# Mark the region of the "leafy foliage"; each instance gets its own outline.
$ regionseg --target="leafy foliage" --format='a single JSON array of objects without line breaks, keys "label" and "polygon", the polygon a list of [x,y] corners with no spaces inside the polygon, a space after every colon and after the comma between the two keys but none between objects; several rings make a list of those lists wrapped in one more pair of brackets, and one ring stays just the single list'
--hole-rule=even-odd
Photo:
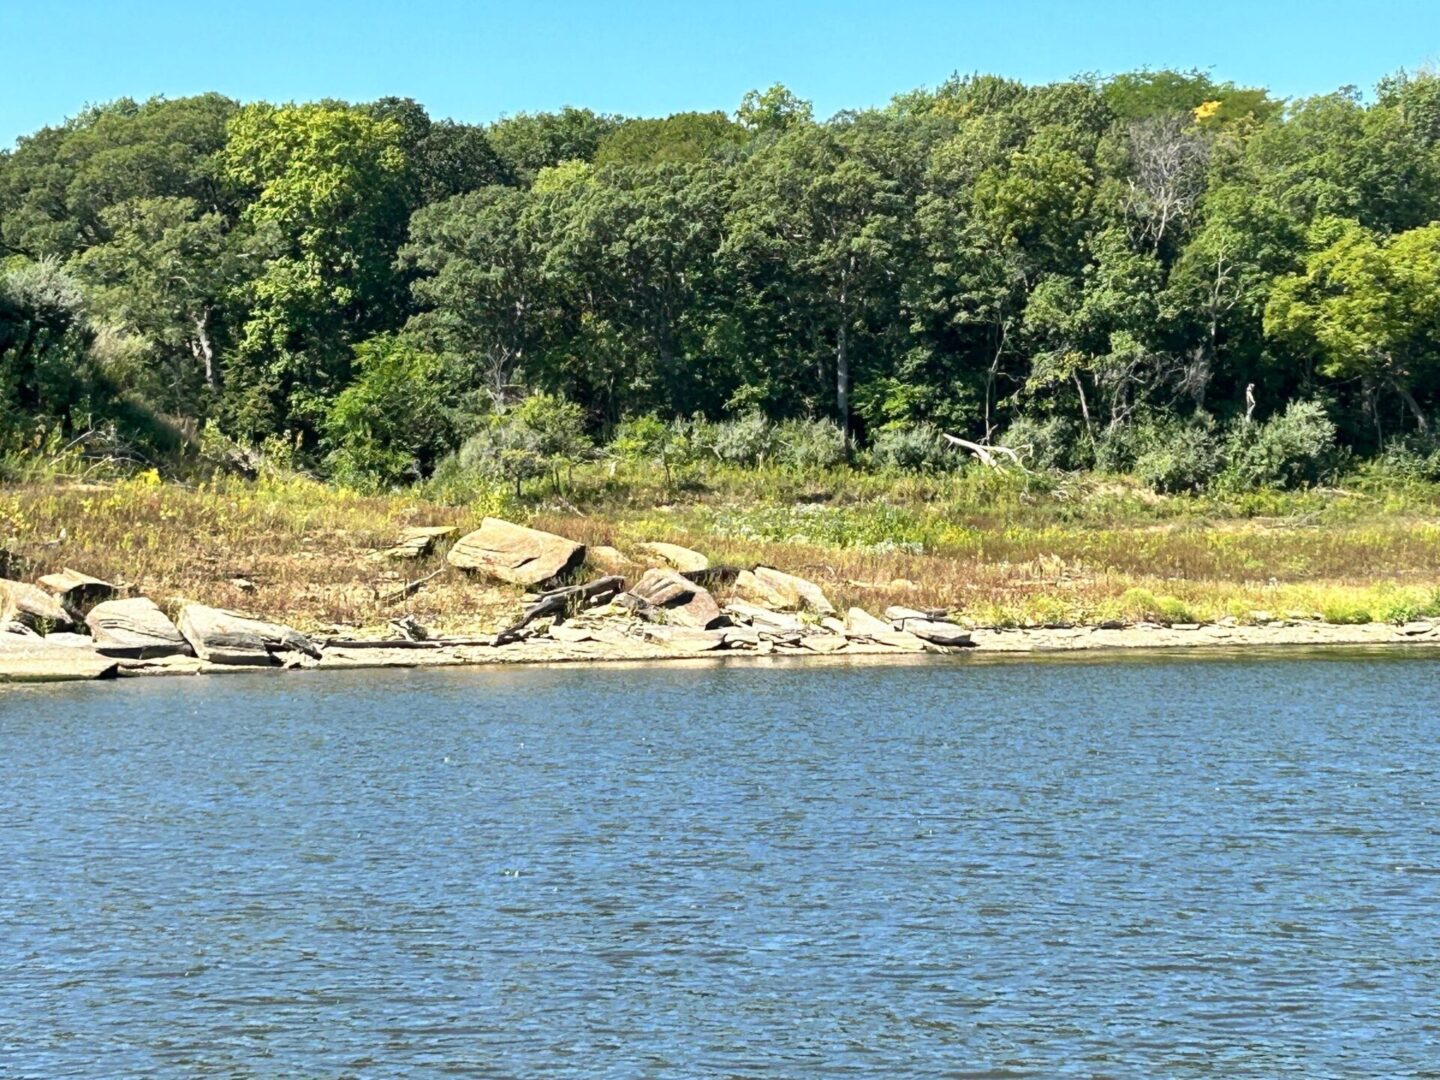
[{"label": "leafy foliage", "polygon": [[[733,115],[690,112],[639,120],[570,107],[477,125],[434,119],[414,100],[242,105],[216,94],[103,104],[0,152],[0,360],[7,438],[18,444],[157,419],[192,437],[207,425],[239,445],[279,438],[303,461],[359,485],[384,486],[439,468],[488,471],[518,485],[547,473],[556,487],[584,441],[618,434],[616,454],[658,464],[671,483],[682,459],[825,469],[848,458],[914,474],[954,467],[940,433],[1016,444],[1030,469],[1135,468],[1157,489],[1317,483],[1347,457],[1400,461],[1400,448],[1429,446],[1440,386],[1440,90],[1433,72],[1395,73],[1367,100],[1351,89],[1287,103],[1196,71],[1148,70],[1034,86],[981,74],[898,95],[888,106],[824,118],[782,84],[747,93]],[[490,417],[474,433],[463,413]]]}]

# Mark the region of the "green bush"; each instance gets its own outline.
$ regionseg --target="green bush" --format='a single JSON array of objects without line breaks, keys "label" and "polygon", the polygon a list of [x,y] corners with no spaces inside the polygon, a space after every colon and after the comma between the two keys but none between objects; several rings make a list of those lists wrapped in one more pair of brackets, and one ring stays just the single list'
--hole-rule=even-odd
[{"label": "green bush", "polygon": [[382,489],[425,477],[454,442],[459,419],[448,403],[454,398],[444,362],[437,355],[414,348],[387,334],[360,344],[355,350],[356,377],[327,410],[322,431],[329,451],[325,461],[335,481],[362,490]]},{"label": "green bush", "polygon": [[609,448],[617,457],[637,463],[659,465],[665,475],[667,485],[673,485],[675,470],[688,464],[693,460],[694,448],[688,424],[666,424],[651,413],[623,421],[617,428]]},{"label": "green bush", "polygon": [[869,459],[879,467],[905,472],[929,473],[953,470],[962,464],[963,460],[956,450],[947,445],[939,428],[924,422],[901,428],[882,429],[874,438]]},{"label": "green bush", "polygon": [[736,418],[720,422],[692,421],[692,438],[719,461],[729,465],[751,467],[763,464],[774,459],[778,448],[777,428],[761,411],[752,410]]},{"label": "green bush", "polygon": [[1212,425],[1197,420],[1186,423],[1153,424],[1142,428],[1138,434],[1138,451],[1134,466],[1135,474],[1156,492],[1168,494],[1202,490],[1218,472],[1221,464],[1221,450]]},{"label": "green bush", "polygon": [[1319,482],[1339,464],[1336,443],[1337,429],[1319,402],[1292,402],[1283,413],[1261,424],[1240,424],[1233,429],[1227,450],[1228,462],[1224,475],[1225,486],[1235,489],[1250,489],[1264,487],[1291,488]]},{"label": "green bush", "polygon": [[1080,463],[1077,459],[1079,447],[1078,431],[1072,423],[1060,417],[1034,418],[1023,416],[1012,422],[999,443],[1016,451],[1027,468],[1038,471],[1064,470],[1077,467]]},{"label": "green bush", "polygon": [[583,459],[593,447],[583,428],[584,414],[578,405],[549,394],[534,394],[507,412],[492,415],[482,429],[468,439],[445,466],[441,479],[448,484],[454,484],[466,475],[512,484],[517,497],[521,494],[524,481],[549,474],[555,491],[560,491],[562,473]]},{"label": "green bush", "polygon": [[1407,437],[1390,442],[1379,455],[1361,465],[1357,471],[1358,478],[1368,486],[1384,488],[1394,485],[1434,484],[1440,481],[1440,449],[1433,438]]},{"label": "green bush", "polygon": [[784,464],[802,470],[834,468],[846,459],[846,441],[844,433],[838,425],[826,419],[785,420],[776,428],[776,440],[778,444],[778,459]]}]

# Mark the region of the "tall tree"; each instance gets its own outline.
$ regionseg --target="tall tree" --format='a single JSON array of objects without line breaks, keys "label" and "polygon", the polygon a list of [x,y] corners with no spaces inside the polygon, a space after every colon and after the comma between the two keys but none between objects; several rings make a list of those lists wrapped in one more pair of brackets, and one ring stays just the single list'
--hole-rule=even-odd
[{"label": "tall tree", "polygon": [[253,234],[251,256],[264,259],[264,269],[246,284],[249,315],[241,329],[231,411],[238,428],[253,434],[276,429],[288,415],[304,431],[312,431],[324,412],[326,399],[339,392],[349,372],[350,345],[397,323],[404,307],[401,284],[392,264],[406,228],[408,176],[400,126],[392,119],[378,119],[361,109],[331,105],[251,105],[235,116],[223,160],[227,178],[250,195],[243,219]]},{"label": "tall tree", "polygon": [[[1372,395],[1385,387],[1399,397],[1422,433],[1431,426],[1416,393],[1433,389],[1440,338],[1440,222],[1412,230],[1389,239],[1379,239],[1353,220],[1333,219],[1317,223],[1313,235],[1315,246],[1301,272],[1278,279],[1266,310],[1266,332],[1277,338],[1315,347],[1322,357],[1321,371],[1334,378],[1360,378]],[[1378,439],[1384,437],[1378,410],[1374,411]]]},{"label": "tall tree", "polygon": [[866,155],[864,132],[853,127],[797,125],[745,164],[737,183],[726,245],[728,256],[741,268],[750,289],[773,302],[784,302],[803,311],[818,340],[827,342],[833,359],[834,415],[848,432],[851,426],[852,338],[881,289],[898,287],[893,257],[904,242],[904,202],[899,183]]}]

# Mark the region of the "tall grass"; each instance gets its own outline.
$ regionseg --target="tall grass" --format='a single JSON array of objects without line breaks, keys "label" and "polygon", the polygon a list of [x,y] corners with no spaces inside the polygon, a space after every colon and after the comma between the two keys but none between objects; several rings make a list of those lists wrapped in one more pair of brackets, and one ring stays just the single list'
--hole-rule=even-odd
[{"label": "tall grass", "polygon": [[515,593],[445,571],[402,606],[382,601],[401,581],[445,569],[443,560],[394,565],[370,558],[409,525],[450,524],[469,530],[488,513],[525,521],[585,542],[627,547],[660,538],[696,547],[722,563],[775,565],[817,579],[837,602],[879,610],[892,603],[948,608],[975,625],[1036,625],[1150,620],[1176,622],[1289,615],[1338,622],[1393,621],[1440,613],[1440,487],[1417,482],[1278,493],[1156,495],[1130,478],[1111,476],[1038,476],[969,467],[942,474],[767,466],[745,469],[710,462],[667,480],[661,470],[614,460],[579,466],[559,495],[536,485],[521,499],[473,480],[367,497],[291,473],[250,481],[222,477],[187,485],[164,482],[152,470],[106,484],[47,468],[0,487],[0,542],[36,575],[67,566],[128,583],[166,604],[192,600],[261,612],[311,629],[328,625],[373,626],[408,608],[442,629],[477,628],[517,601]]}]

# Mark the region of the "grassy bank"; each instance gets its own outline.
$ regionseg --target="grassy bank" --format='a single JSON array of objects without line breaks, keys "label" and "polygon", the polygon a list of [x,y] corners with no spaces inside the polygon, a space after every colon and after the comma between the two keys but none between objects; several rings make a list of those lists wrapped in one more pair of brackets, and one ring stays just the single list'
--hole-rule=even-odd
[{"label": "grassy bank", "polygon": [[1037,478],[977,469],[932,478],[863,474],[849,471],[715,470],[672,486],[651,471],[598,464],[578,469],[559,494],[540,488],[521,500],[499,491],[422,489],[369,498],[293,475],[254,481],[226,478],[193,485],[164,483],[151,473],[100,485],[51,476],[0,489],[0,542],[31,575],[67,566],[128,583],[161,601],[191,600],[260,612],[307,629],[373,627],[407,610],[446,632],[490,626],[517,601],[514,593],[444,571],[408,600],[386,599],[400,585],[445,567],[442,558],[399,564],[371,558],[409,525],[453,524],[467,530],[491,512],[592,543],[626,548],[643,540],[665,539],[695,547],[721,562],[773,564],[819,581],[839,605],[946,607],[974,626],[1254,620],[1264,613],[1351,623],[1440,615],[1440,490],[1425,486],[1351,487],[1285,494],[1160,497],[1123,478]]}]

